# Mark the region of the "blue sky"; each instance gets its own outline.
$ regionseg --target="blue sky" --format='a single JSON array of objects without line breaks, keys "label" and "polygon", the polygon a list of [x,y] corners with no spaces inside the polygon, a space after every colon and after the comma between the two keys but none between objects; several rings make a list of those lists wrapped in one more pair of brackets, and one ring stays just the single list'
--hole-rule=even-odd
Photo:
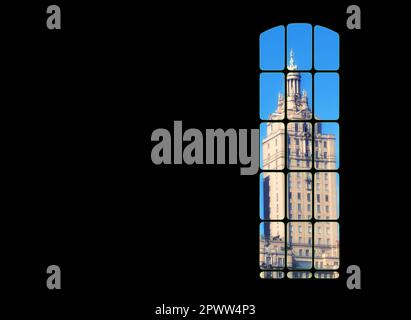
[{"label": "blue sky", "polygon": [[308,24],[289,24],[287,27],[287,64],[290,59],[290,52],[291,48],[294,52],[294,56],[295,62],[299,70],[310,70],[312,66],[312,26]]},{"label": "blue sky", "polygon": [[314,27],[314,44],[315,48],[314,53],[314,68],[317,70],[338,70],[339,66],[339,34],[327,28],[319,26]]},{"label": "blue sky", "polygon": [[314,85],[315,91],[314,104],[314,108],[315,116],[320,120],[338,120],[339,116],[339,77],[338,73],[330,72],[332,73],[316,73],[314,76]]},{"label": "blue sky", "polygon": [[285,30],[284,26],[280,26],[269,29],[260,35],[260,70],[284,70],[285,54]]},{"label": "blue sky", "polygon": [[[314,26],[314,68],[317,70],[338,70],[339,66],[339,34],[329,29],[319,26]],[[260,69],[263,71],[282,71],[284,67],[285,26],[279,26],[270,29],[264,32],[260,36]],[[290,50],[293,49],[298,70],[310,70],[312,66],[312,27],[310,24],[297,23],[287,25],[287,64],[289,60]]]},{"label": "blue sky", "polygon": [[[267,120],[269,115],[276,110],[279,92],[284,94],[284,77],[282,73],[284,69],[285,55],[287,55],[287,65],[289,60],[290,50],[293,49],[295,63],[299,71],[310,70],[313,66],[316,71],[336,71],[339,67],[339,34],[325,27],[314,26],[314,57],[312,57],[312,26],[308,24],[288,24],[286,30],[284,26],[275,27],[262,33],[260,37],[260,68],[262,72],[260,78],[260,120]],[[339,120],[339,77],[337,72],[315,72],[313,80],[311,74],[302,72],[302,79],[301,88],[306,90],[308,94],[309,106],[313,111],[313,104],[312,83],[314,82],[315,93],[314,110],[316,118],[320,120]],[[336,135],[336,145],[337,167],[339,167],[339,132],[337,123],[323,123],[323,133],[330,133]],[[266,126],[263,122],[260,128],[260,142],[266,135]],[[287,48],[285,48],[285,30],[287,33]],[[260,191],[260,206],[262,206],[262,195]],[[314,66],[311,65],[314,59]]]},{"label": "blue sky", "polygon": [[[338,98],[339,88],[339,81],[337,73],[316,73],[314,77],[316,91],[315,102],[315,116],[322,120],[337,120],[339,112]],[[339,38],[338,33],[326,28],[317,25],[314,29],[314,63],[316,70],[337,70],[339,66]],[[260,68],[264,71],[275,71],[283,70],[284,66],[284,54],[285,26],[279,26],[268,30],[260,35]],[[289,24],[287,27],[287,64],[289,60],[290,49],[292,48],[294,52],[294,58],[299,70],[306,70],[311,68],[312,56],[312,26],[308,24]],[[284,82],[280,73],[273,73],[273,74],[262,72],[260,79],[260,117],[263,121],[268,119],[268,115],[276,110],[279,91],[284,93]],[[313,96],[311,90],[310,80],[308,76],[303,76],[302,81],[302,88],[308,92],[309,104],[312,109],[312,100]]]}]

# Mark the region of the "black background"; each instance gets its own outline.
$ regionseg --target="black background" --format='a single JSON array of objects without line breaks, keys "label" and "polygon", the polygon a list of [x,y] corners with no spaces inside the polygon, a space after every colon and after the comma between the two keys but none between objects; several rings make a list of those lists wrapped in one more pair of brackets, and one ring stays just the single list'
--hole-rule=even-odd
[{"label": "black background", "polygon": [[[401,19],[387,20],[400,10],[396,7],[360,4],[362,11],[362,30],[348,30],[346,9],[349,4],[276,2],[226,6],[206,4],[186,5],[156,3],[151,6],[133,5],[122,2],[53,2],[19,4],[2,10],[4,39],[3,108],[2,124],[4,152],[4,249],[10,258],[3,265],[8,297],[24,297],[46,315],[111,315],[121,319],[127,315],[150,320],[157,305],[256,304],[257,318],[268,319],[281,314],[287,316],[352,315],[361,310],[391,306],[387,297],[398,273],[390,269],[397,240],[390,237],[387,230],[394,225],[390,217],[395,208],[389,206],[390,186],[388,181],[391,156],[380,150],[393,142],[387,125],[394,110],[390,94],[399,51],[392,32],[401,33]],[[151,163],[151,131],[162,126],[172,131],[173,120],[183,120],[183,128],[258,128],[258,36],[271,27],[294,22],[318,24],[339,31],[341,42],[340,175],[341,191],[341,270],[339,280],[291,280],[269,281],[258,278],[259,176],[240,176],[240,166],[156,166]],[[345,269],[354,263],[362,269],[362,290],[347,290]],[[46,9],[49,4],[59,4],[62,11],[62,30],[48,30]],[[62,290],[48,290],[46,268],[52,264],[60,265],[62,272]]]}]

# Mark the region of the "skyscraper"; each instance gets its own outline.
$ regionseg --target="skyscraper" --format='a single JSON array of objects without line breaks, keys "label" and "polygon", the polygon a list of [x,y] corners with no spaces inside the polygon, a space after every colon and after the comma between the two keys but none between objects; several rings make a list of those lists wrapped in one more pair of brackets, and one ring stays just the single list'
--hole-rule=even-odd
[{"label": "skyscraper", "polygon": [[[262,218],[271,222],[264,222],[263,235],[260,241],[260,265],[263,270],[281,268],[286,265],[291,269],[311,269],[313,262],[316,269],[337,269],[339,265],[339,234],[337,222],[327,221],[338,219],[337,184],[337,173],[329,170],[336,170],[336,138],[334,134],[323,132],[321,123],[316,122],[313,130],[311,121],[313,116],[310,108],[308,95],[302,86],[302,73],[298,72],[293,52],[291,50],[285,87],[285,98],[280,92],[276,109],[271,113],[269,120],[275,122],[267,122],[267,136],[262,140],[263,176],[263,193],[264,205]],[[286,118],[290,121],[286,129],[282,120]],[[289,171],[287,174],[276,171],[285,169],[286,165]],[[282,220],[287,212],[287,224]]]}]

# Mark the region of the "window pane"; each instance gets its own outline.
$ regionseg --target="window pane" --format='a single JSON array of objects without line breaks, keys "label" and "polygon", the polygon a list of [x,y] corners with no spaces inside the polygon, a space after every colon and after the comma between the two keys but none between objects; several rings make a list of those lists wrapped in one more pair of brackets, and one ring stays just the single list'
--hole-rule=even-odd
[{"label": "window pane", "polygon": [[292,279],[308,279],[312,277],[312,273],[308,271],[292,271],[287,273],[287,278]]},{"label": "window pane", "polygon": [[264,32],[260,35],[260,70],[284,70],[284,48],[285,38],[284,33],[285,29],[284,26],[279,26],[268,30]]},{"label": "window pane", "polygon": [[337,70],[339,67],[339,34],[327,28],[319,26],[314,27],[314,61],[315,69],[320,70]]},{"label": "window pane", "polygon": [[334,122],[326,123],[328,122],[319,122],[315,124],[315,129],[314,140],[315,138],[314,156],[315,168],[321,170],[334,170],[339,168],[339,127],[338,123]]},{"label": "window pane", "polygon": [[294,59],[294,64],[297,70],[310,70],[312,66],[312,26],[309,24],[298,23],[294,24],[289,24],[287,27],[287,54],[288,70],[293,70],[294,69],[290,63],[291,56],[293,51],[295,56]]},{"label": "window pane", "polygon": [[335,279],[339,278],[339,273],[335,271],[320,271],[315,273],[315,278],[320,279]]},{"label": "window pane", "polygon": [[280,120],[284,118],[284,110],[285,106],[284,97],[284,73],[261,73],[260,78],[260,116],[261,120]]},{"label": "window pane", "polygon": [[285,256],[284,223],[280,222],[264,222],[260,224],[260,268],[264,270],[277,269],[285,267]]},{"label": "window pane", "polygon": [[287,207],[287,215],[290,220],[307,220],[311,218],[311,208],[310,204],[312,200],[311,198],[312,190],[311,192],[312,177],[310,172],[288,172],[287,191],[288,204]]},{"label": "window pane", "polygon": [[312,155],[311,151],[312,147],[312,130],[311,123],[305,122],[294,122],[292,123],[288,123],[287,128],[287,150],[288,154],[287,159],[288,168],[294,170],[304,170],[311,169],[312,163]]},{"label": "window pane", "polygon": [[285,199],[285,193],[284,195],[285,186],[284,173],[280,172],[265,172],[260,174],[260,218],[263,220],[279,220],[284,218],[285,206],[284,207]]},{"label": "window pane", "polygon": [[280,122],[264,122],[260,124],[260,142],[261,146],[260,151],[260,168],[263,170],[280,170],[284,169],[285,163],[285,148],[284,150],[285,133],[284,124]]},{"label": "window pane", "polygon": [[316,219],[321,220],[334,220],[339,218],[339,174],[335,172],[315,172],[315,180],[319,182],[316,183],[315,190],[315,205],[314,207],[315,211],[314,215]]},{"label": "window pane", "polygon": [[260,273],[260,277],[263,279],[283,279],[285,276],[284,272],[280,271],[263,271]]},{"label": "window pane", "polygon": [[[287,225],[287,245],[288,249],[287,256],[287,267],[291,269],[307,269],[311,268],[312,264],[312,233],[310,232],[311,224],[310,222],[289,222]],[[308,250],[308,256],[306,251]]]},{"label": "window pane", "polygon": [[314,253],[314,267],[317,269],[339,269],[339,226],[338,222],[317,222],[314,224],[315,230]]},{"label": "window pane", "polygon": [[287,97],[286,101],[287,105],[287,115],[288,119],[293,120],[310,120],[312,116],[311,111],[312,83],[312,77],[311,73],[303,72],[291,72],[287,74],[286,83],[286,93]]},{"label": "window pane", "polygon": [[316,119],[321,120],[337,120],[339,117],[339,75],[336,73],[316,73],[314,77],[315,93],[315,102],[314,107]]}]

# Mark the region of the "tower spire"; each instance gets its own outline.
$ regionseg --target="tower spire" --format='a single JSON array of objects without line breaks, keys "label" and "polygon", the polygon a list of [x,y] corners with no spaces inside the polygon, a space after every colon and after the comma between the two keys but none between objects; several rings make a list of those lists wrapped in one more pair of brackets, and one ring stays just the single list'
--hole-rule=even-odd
[{"label": "tower spire", "polygon": [[294,52],[292,48],[291,47],[290,54],[290,58],[288,68],[290,70],[295,70],[297,69],[297,65],[295,63],[294,56]]}]

